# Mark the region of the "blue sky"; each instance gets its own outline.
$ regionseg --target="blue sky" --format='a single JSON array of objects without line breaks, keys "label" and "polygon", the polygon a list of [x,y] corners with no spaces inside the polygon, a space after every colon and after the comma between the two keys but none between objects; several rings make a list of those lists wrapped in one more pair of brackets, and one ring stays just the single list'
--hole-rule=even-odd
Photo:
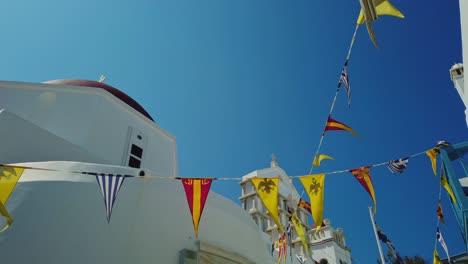
[{"label": "blue sky", "polygon": [[[98,79],[102,73],[108,77],[107,83],[124,91],[142,104],[161,126],[177,137],[179,170],[181,176],[196,176],[239,177],[254,170],[268,167],[271,153],[275,153],[282,168],[290,175],[303,175],[308,173],[331,103],[360,7],[358,1],[325,1],[209,0],[187,1],[180,0],[136,1],[24,1],[9,1],[0,11],[1,50],[0,80],[37,82],[65,78]],[[362,140],[344,132],[327,133],[321,152],[334,156],[335,162],[326,161],[316,172],[340,170],[378,163],[402,157],[431,148],[438,139],[455,143],[467,140],[464,107],[450,80],[449,69],[453,63],[462,61],[460,22],[458,1],[409,1],[393,0],[393,4],[406,15],[405,19],[383,17],[373,26],[381,49],[374,48],[364,27],[360,28],[349,66],[352,94],[352,107],[348,109],[344,92],[339,94],[333,117],[349,125],[363,136]],[[377,221],[396,246],[401,255],[420,255],[430,261],[434,243],[438,186],[426,156],[411,159],[407,171],[401,175],[392,175],[384,166],[371,171],[378,203]],[[351,174],[328,175],[326,182],[325,217],[330,218],[334,226],[343,228],[355,263],[374,263],[378,256],[367,209],[372,202]],[[445,193],[443,197],[447,224],[441,228],[451,253],[461,253],[465,247]],[[237,202],[241,192],[238,182],[215,182],[213,189]]]}]

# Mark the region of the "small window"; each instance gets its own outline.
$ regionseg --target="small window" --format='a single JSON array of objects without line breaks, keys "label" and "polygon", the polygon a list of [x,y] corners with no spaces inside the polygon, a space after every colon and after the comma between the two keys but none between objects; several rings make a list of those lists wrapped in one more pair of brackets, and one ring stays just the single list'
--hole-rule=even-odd
[{"label": "small window", "polygon": [[130,156],[128,166],[131,167],[136,168],[140,168],[141,162],[141,161],[137,159],[132,156]]},{"label": "small window", "polygon": [[143,151],[143,149],[133,144],[132,143],[131,150],[131,154],[136,156],[141,159]]}]

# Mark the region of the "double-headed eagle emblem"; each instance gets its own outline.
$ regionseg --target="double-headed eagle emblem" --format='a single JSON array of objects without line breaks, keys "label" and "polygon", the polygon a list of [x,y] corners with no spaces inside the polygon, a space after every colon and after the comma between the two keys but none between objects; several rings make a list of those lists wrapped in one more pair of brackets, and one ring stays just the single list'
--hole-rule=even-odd
[{"label": "double-headed eagle emblem", "polygon": [[7,180],[9,180],[11,176],[17,176],[15,169],[11,167],[1,166],[0,167],[0,181],[3,178]]},{"label": "double-headed eagle emblem", "polygon": [[258,189],[269,194],[276,186],[276,185],[273,181],[273,180],[266,178],[265,178],[259,183],[258,188]]},{"label": "double-headed eagle emblem", "polygon": [[320,184],[314,177],[312,180],[312,184],[310,186],[309,191],[310,193],[314,193],[314,195],[317,195],[321,188]]}]

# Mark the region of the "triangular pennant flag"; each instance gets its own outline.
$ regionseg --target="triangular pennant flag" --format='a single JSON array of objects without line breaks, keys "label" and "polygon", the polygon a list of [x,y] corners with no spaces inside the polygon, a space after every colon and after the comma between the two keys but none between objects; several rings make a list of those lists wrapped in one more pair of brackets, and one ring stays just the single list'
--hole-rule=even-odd
[{"label": "triangular pennant flag", "polygon": [[114,204],[118,193],[124,181],[125,176],[121,175],[105,174],[101,174],[96,176],[97,181],[104,199],[104,202],[106,211],[106,215],[108,223],[110,222],[111,215]]},{"label": "triangular pennant flag", "polygon": [[457,204],[457,201],[454,194],[452,189],[450,185],[449,185],[446,177],[442,170],[441,171],[441,184],[445,189],[451,198],[454,203]]},{"label": "triangular pennant flag", "polygon": [[434,249],[433,256],[433,264],[442,264],[442,261],[440,259],[436,249]]},{"label": "triangular pennant flag", "polygon": [[351,170],[350,171],[361,184],[371,197],[374,203],[374,216],[376,212],[376,201],[375,194],[374,190],[370,173],[370,167],[363,167]]},{"label": "triangular pennant flag", "polygon": [[343,123],[342,123],[331,118],[330,114],[328,117],[328,118],[324,132],[331,130],[343,130],[347,131],[360,138],[360,136],[352,129]]},{"label": "triangular pennant flag", "polygon": [[308,260],[304,257],[306,256],[301,255],[296,255],[297,260],[302,264],[306,262],[304,261]]},{"label": "triangular pennant flag", "polygon": [[430,159],[432,167],[435,176],[436,175],[437,177],[437,165],[436,158],[439,152],[440,151],[436,148],[434,148],[425,152],[427,154]]},{"label": "triangular pennant flag", "polygon": [[324,197],[324,186],[325,174],[318,174],[316,175],[311,175],[299,177],[300,180],[309,196],[310,202],[311,200],[312,215],[318,231],[322,225],[323,219],[323,215],[324,207],[323,209]]},{"label": "triangular pennant flag", "polygon": [[450,257],[447,246],[443,237],[439,229],[439,227],[437,227],[436,235],[437,239],[443,248],[446,253],[447,257],[449,261],[449,263],[451,262],[450,259]]},{"label": "triangular pennant flag", "polygon": [[204,207],[206,201],[209,193],[211,184],[213,179],[210,178],[206,179],[183,178],[181,180],[183,184],[185,191],[187,200],[192,217],[195,235],[198,239],[198,231],[199,223]]},{"label": "triangular pennant flag", "polygon": [[318,167],[320,166],[322,160],[327,159],[334,160],[334,158],[330,156],[323,154],[319,154],[321,155],[315,156],[313,163],[313,166]]},{"label": "triangular pennant flag", "polygon": [[[384,0],[379,4],[375,7],[377,15],[385,15],[394,16],[400,18],[404,18],[404,15],[397,9],[387,0]],[[357,22],[357,24],[363,24],[365,20],[364,14],[362,9],[361,9]]]},{"label": "triangular pennant flag", "polygon": [[6,218],[7,222],[6,226],[0,231],[0,233],[4,231],[9,228],[13,221],[5,206],[19,179],[22,175],[25,169],[11,166],[1,165],[0,168],[0,214]]},{"label": "triangular pennant flag", "polygon": [[301,197],[298,204],[298,207],[300,207],[306,210],[311,214],[311,212],[312,214],[311,207],[310,203],[309,203],[303,199]]},{"label": "triangular pennant flag", "polygon": [[439,201],[438,206],[436,211],[439,221],[445,224],[446,224],[444,220],[444,215],[443,213],[441,201]]},{"label": "triangular pennant flag", "polygon": [[291,220],[292,220],[293,224],[298,235],[304,247],[304,251],[308,253],[309,253],[309,248],[305,233],[302,225],[296,213],[293,213]]},{"label": "triangular pennant flag", "polygon": [[350,86],[349,77],[347,71],[348,61],[347,59],[342,70],[342,72],[340,78],[340,84],[343,84],[345,88],[347,94],[348,102],[348,107],[350,108],[351,97],[351,93]]},{"label": "triangular pennant flag", "polygon": [[407,164],[409,160],[409,158],[400,158],[400,159],[388,162],[387,165],[389,169],[392,173],[397,173],[401,174],[407,168]]},{"label": "triangular pennant flag", "polygon": [[281,224],[278,214],[278,196],[279,178],[250,178],[251,181],[257,191],[258,194],[264,205],[268,211],[271,217],[281,231],[284,231],[284,227]]}]

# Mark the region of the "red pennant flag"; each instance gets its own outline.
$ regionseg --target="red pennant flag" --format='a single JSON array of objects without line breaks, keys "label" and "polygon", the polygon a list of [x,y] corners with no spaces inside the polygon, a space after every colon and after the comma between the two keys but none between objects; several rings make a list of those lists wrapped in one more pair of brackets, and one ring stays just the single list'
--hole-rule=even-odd
[{"label": "red pennant flag", "polygon": [[188,203],[191,212],[196,238],[198,238],[198,229],[199,223],[204,207],[207,198],[210,190],[211,183],[213,179],[202,179],[186,178],[181,179],[185,190]]},{"label": "red pennant flag", "polygon": [[371,197],[374,203],[374,215],[376,212],[376,203],[375,194],[374,190],[370,173],[370,167],[362,167],[360,168],[354,169],[350,170],[350,171],[360,183],[368,193]]},{"label": "red pennant flag", "polygon": [[298,207],[300,207],[306,210],[311,214],[312,213],[311,211],[311,207],[310,203],[309,203],[301,198],[300,199],[298,205]]},{"label": "red pennant flag", "polygon": [[352,129],[348,126],[343,123],[342,123],[331,118],[330,114],[328,117],[328,118],[324,132],[331,130],[343,130],[347,131],[360,138],[360,136]]},{"label": "red pennant flag", "polygon": [[446,224],[444,220],[444,216],[442,208],[442,205],[440,201],[439,200],[438,206],[436,212],[438,216],[439,221],[445,224]]}]

